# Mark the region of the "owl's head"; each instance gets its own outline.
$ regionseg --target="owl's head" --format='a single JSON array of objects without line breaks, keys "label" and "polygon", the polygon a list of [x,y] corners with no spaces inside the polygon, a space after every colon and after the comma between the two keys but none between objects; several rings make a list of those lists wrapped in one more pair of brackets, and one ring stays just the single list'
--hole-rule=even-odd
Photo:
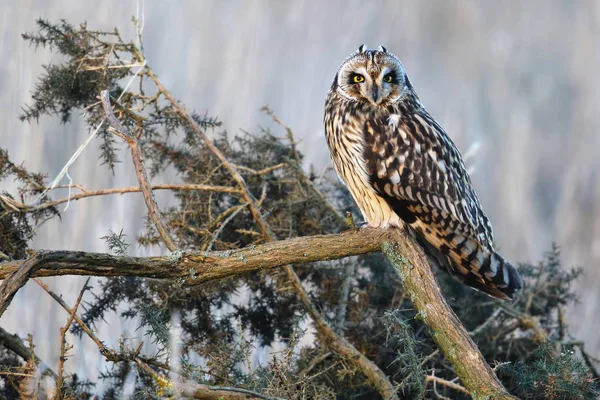
[{"label": "owl's head", "polygon": [[368,50],[365,45],[361,45],[356,52],[345,59],[340,68],[331,88],[347,99],[353,101],[367,102],[375,106],[384,106],[399,101],[410,86],[403,65],[397,57],[387,51],[386,47],[380,46],[379,50]]}]

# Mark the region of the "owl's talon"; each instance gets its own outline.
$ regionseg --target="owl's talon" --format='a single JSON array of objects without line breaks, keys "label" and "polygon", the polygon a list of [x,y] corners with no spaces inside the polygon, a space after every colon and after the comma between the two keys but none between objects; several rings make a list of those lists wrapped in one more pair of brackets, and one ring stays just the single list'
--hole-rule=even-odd
[{"label": "owl's talon", "polygon": [[357,230],[359,230],[363,229],[368,228],[369,225],[368,222],[364,221],[366,222],[362,222],[356,225]]}]

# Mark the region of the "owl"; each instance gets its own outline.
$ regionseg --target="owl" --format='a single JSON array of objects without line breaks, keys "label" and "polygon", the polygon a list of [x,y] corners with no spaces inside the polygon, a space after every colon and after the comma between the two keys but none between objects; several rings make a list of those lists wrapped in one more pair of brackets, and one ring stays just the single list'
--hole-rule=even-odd
[{"label": "owl", "polygon": [[343,61],[334,79],[326,99],[324,122],[326,137],[335,171],[348,188],[370,227],[398,227],[404,224],[422,246],[431,262],[446,269],[454,278],[475,289],[500,299],[510,299],[516,291],[522,288],[523,282],[516,268],[495,251],[491,224],[482,209],[459,151],[445,131],[424,108],[411,84],[399,59],[382,47],[377,50],[369,50],[364,45]]}]

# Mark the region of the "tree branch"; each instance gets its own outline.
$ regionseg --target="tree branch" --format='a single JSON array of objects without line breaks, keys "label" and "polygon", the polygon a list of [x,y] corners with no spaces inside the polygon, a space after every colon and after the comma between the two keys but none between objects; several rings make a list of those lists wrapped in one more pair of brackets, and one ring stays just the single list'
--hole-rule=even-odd
[{"label": "tree branch", "polygon": [[176,387],[181,396],[190,398],[208,400],[218,400],[222,399],[233,400],[282,400],[284,399],[275,398],[262,395],[254,391],[233,387],[217,386],[201,384],[178,384]]},{"label": "tree branch", "polygon": [[11,351],[20,357],[25,361],[33,360],[36,365],[43,364],[43,373],[47,373],[55,379],[57,378],[57,374],[49,367],[43,363],[43,361],[24,344],[20,337],[15,334],[11,334],[7,331],[4,328],[0,327],[0,345],[7,349]]},{"label": "tree branch", "polygon": [[0,286],[0,317],[2,316],[11,302],[15,294],[40,267],[40,262],[43,257],[43,253],[38,253],[33,256],[21,264],[16,268],[12,269],[9,276],[8,275],[2,277],[4,280]]},{"label": "tree branch", "polygon": [[239,274],[286,265],[336,259],[378,251],[387,231],[379,229],[364,229],[357,232],[346,232],[339,234],[294,238],[250,247],[237,250],[219,251],[207,253],[184,253],[180,256],[142,257],[119,256],[102,253],[93,253],[73,251],[42,251],[26,261],[15,261],[0,263],[0,279],[5,279],[28,262],[36,264],[38,268],[31,276],[39,277],[69,275],[102,276],[134,276],[156,278],[186,278],[188,285],[197,285],[211,280],[222,279]]},{"label": "tree branch", "polygon": [[[71,187],[78,187],[83,193],[72,194],[68,197],[46,202],[35,206],[29,206],[7,196],[0,195],[0,201],[6,205],[10,209],[21,212],[34,212],[49,208],[72,201],[75,201],[83,198],[106,195],[131,193],[143,191],[140,187],[133,186],[120,188],[103,189],[95,190],[85,190],[79,185]],[[225,186],[190,184],[157,184],[151,186],[151,190],[198,191],[219,192],[236,194],[240,192],[238,189]]]},{"label": "tree branch", "polygon": [[490,367],[456,315],[446,302],[441,292],[421,247],[403,230],[390,230],[391,240],[382,245],[382,250],[397,270],[402,280],[402,284],[406,292],[417,311],[417,317],[423,321],[430,331],[432,337],[446,358],[454,367],[458,376],[474,399],[484,398],[498,400],[516,399],[506,391]]},{"label": "tree branch", "polygon": [[137,138],[131,138],[128,142],[131,152],[133,161],[138,179],[148,211],[148,213],[154,224],[163,242],[171,252],[176,251],[177,247],[173,240],[168,232],[167,228],[163,221],[155,199],[154,194],[149,183],[149,180],[144,166],[143,157]]},{"label": "tree branch", "polygon": [[68,344],[66,340],[66,335],[75,317],[78,308],[85,292],[89,288],[88,284],[90,278],[88,278],[85,283],[80,293],[72,310],[69,314],[69,317],[65,326],[60,328],[60,353],[57,371],[57,378],[55,395],[55,399],[59,400],[63,398],[62,388],[64,381],[64,363],[68,357],[67,353],[71,350],[73,346]]},{"label": "tree branch", "polygon": [[[428,263],[421,249],[403,230],[366,228],[355,232],[345,232],[340,234],[295,238],[232,251],[216,252],[204,254],[184,254],[179,257],[132,257],[93,253],[63,251],[41,252],[24,262],[7,262],[0,264],[0,278],[5,278],[26,264],[37,266],[34,276],[51,276],[71,274],[105,276],[142,276],[158,278],[184,278],[189,285],[196,285],[210,280],[226,278],[241,273],[299,263],[336,259],[348,256],[383,250],[390,259],[400,274],[404,288],[416,308],[418,315],[429,328],[434,339],[446,357],[454,367],[465,388],[475,397],[491,396],[495,399],[515,399],[508,395],[454,313],[444,300]],[[301,299],[307,308],[319,332],[332,350],[353,360],[362,359],[363,355],[333,331],[310,302],[306,293],[303,289]],[[360,369],[372,380],[379,375],[375,372],[369,376],[364,364]],[[299,281],[292,280],[292,284],[299,285]]]},{"label": "tree branch", "polygon": [[153,222],[161,239],[168,249],[172,252],[176,251],[177,247],[170,235],[162,218],[151,187],[145,167],[143,154],[139,145],[138,139],[142,132],[142,125],[140,120],[138,120],[138,131],[137,135],[130,134],[123,126],[113,113],[110,103],[109,95],[107,89],[101,93],[103,107],[107,120],[113,129],[113,132],[124,139],[129,146],[137,178],[148,210],[148,214]]},{"label": "tree branch", "polygon": [[[264,237],[273,236],[269,228],[260,211],[255,204],[256,200],[248,189],[244,179],[235,167],[204,133],[196,122],[192,117],[185,109],[172,95],[164,86],[154,73],[151,68],[146,67],[146,74],[151,78],[158,89],[172,105],[176,111],[200,137],[204,142],[207,147],[221,162],[231,175],[238,185],[241,191],[244,202],[248,203],[252,215],[260,230]],[[137,49],[134,49],[138,58],[143,61],[145,56]]]},{"label": "tree branch", "polygon": [[433,375],[427,375],[425,380],[426,384],[430,382],[434,383],[435,384],[440,384],[444,386],[448,387],[460,392],[464,393],[468,395],[469,393],[464,387],[455,383],[442,378],[437,377]]}]

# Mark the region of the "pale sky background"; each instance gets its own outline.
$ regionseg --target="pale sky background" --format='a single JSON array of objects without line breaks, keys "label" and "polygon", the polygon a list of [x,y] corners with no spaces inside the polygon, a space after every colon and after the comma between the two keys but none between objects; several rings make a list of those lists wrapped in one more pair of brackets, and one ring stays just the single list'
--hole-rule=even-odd
[{"label": "pale sky background", "polygon": [[[219,116],[230,133],[262,126],[278,128],[258,110],[267,103],[294,131],[309,162],[321,169],[330,165],[322,124],[324,96],[341,61],[363,43],[373,48],[382,44],[401,59],[423,103],[464,152],[475,142],[481,146],[469,163],[474,167],[473,183],[493,225],[497,244],[508,260],[537,262],[554,241],[562,246],[564,266],[581,265],[586,274],[578,283],[581,303],[569,312],[571,329],[576,339],[584,339],[589,353],[600,357],[600,268],[600,134],[600,1],[513,0],[348,1],[170,1],[146,0],[144,9],[145,23],[144,38],[147,60],[169,90],[191,109]],[[26,125],[17,120],[22,105],[30,101],[30,93],[44,63],[61,62],[46,50],[33,51],[21,38],[20,33],[36,31],[35,18],[42,17],[56,22],[62,17],[75,25],[86,20],[90,28],[111,30],[116,25],[125,37],[134,37],[130,17],[136,13],[137,1],[111,0],[0,0],[0,147],[7,148],[12,160],[54,177],[89,133],[79,119],[64,127],[56,119],[42,118],[39,124]],[[58,219],[41,227],[32,248],[108,251],[100,237],[122,228],[131,240],[140,231],[145,211],[141,195],[129,195],[86,199],[71,204],[61,223]],[[57,364],[59,327],[66,322],[66,313],[32,282],[20,292],[0,321],[0,325],[21,335],[35,333],[38,354],[53,368]],[[70,170],[72,179],[90,189],[136,185],[135,175],[125,152],[114,176],[98,164],[98,142],[93,142]],[[85,338],[79,349],[88,349],[67,365],[93,378],[104,362]],[[99,327],[99,336],[111,344],[118,338],[114,333],[125,331],[131,336],[142,335],[132,325],[113,320]],[[47,281],[72,304],[84,280],[66,277]],[[132,254],[143,255],[149,252],[135,245],[130,248]],[[176,176],[156,177],[155,182],[173,182]],[[161,204],[169,204],[169,194],[160,193]],[[0,189],[12,189],[6,181]]]}]

